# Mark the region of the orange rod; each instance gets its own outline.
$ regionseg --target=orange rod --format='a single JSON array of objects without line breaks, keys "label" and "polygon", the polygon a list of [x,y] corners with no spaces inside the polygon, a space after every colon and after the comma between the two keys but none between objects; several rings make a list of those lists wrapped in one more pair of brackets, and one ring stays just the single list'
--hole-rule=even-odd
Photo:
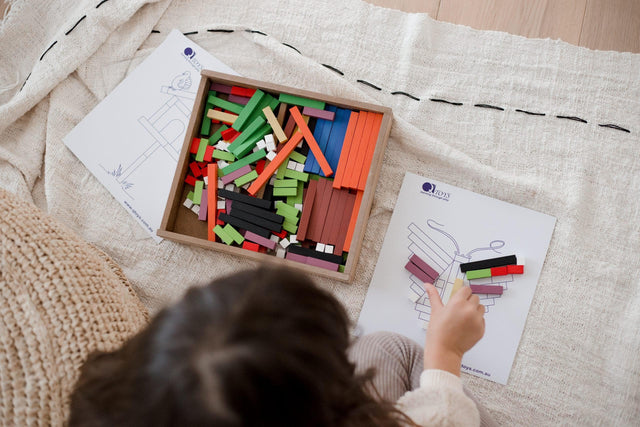
[{"label": "orange rod", "polygon": [[357,185],[357,190],[364,190],[368,176],[371,165],[372,160],[378,138],[380,127],[382,121],[383,115],[376,113],[372,113],[374,120],[372,126],[371,132],[367,144],[367,150],[365,156],[363,165],[359,179]]},{"label": "orange rod", "polygon": [[348,162],[351,145],[357,124],[359,115],[359,113],[352,111],[349,120],[348,125],[340,155],[338,166],[333,184],[333,188],[342,188],[342,181],[345,174],[346,166]]},{"label": "orange rod", "polygon": [[251,195],[255,196],[258,191],[266,184],[281,164],[291,153],[302,139],[304,135],[300,132],[296,132],[286,144],[278,153],[276,156],[263,171],[247,190]]},{"label": "orange rod", "polygon": [[351,153],[347,167],[347,179],[343,182],[343,186],[353,189],[356,189],[363,164],[366,151],[366,144],[373,120],[372,113],[366,112],[361,112],[365,118],[362,122],[362,126],[357,127],[355,135]]},{"label": "orange rod", "polygon": [[217,163],[211,163],[207,165],[208,183],[207,191],[208,225],[208,240],[215,241],[216,237],[213,229],[216,225],[217,211],[217,200],[218,168]]},{"label": "orange rod", "polygon": [[300,130],[303,134],[304,138],[314,155],[319,165],[326,177],[332,176],[333,172],[321,149],[318,144],[298,108],[295,106],[290,109],[291,114]]}]

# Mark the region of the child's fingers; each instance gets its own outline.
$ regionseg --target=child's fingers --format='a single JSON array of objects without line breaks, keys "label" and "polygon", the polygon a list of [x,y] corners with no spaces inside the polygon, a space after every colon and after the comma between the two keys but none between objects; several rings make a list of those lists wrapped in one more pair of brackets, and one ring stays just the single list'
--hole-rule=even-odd
[{"label": "child's fingers", "polygon": [[437,310],[443,307],[443,304],[439,294],[437,290],[433,285],[429,283],[425,283],[424,286],[429,298],[432,309]]},{"label": "child's fingers", "polygon": [[463,286],[463,287],[459,289],[450,301],[453,300],[459,300],[464,301],[468,299],[472,294],[471,288],[468,286]]},{"label": "child's fingers", "polygon": [[474,294],[467,300],[474,305],[478,305],[480,302],[479,296],[475,294]]}]

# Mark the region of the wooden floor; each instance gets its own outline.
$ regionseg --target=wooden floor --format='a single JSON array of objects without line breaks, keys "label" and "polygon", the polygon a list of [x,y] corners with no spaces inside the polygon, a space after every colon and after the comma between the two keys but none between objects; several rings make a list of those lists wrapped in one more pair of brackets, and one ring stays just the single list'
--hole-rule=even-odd
[{"label": "wooden floor", "polygon": [[640,53],[640,0],[364,0],[370,3],[385,7],[411,12],[423,12],[438,20],[465,25],[478,29],[503,31],[527,37],[560,39],[572,44],[599,50],[610,50]]},{"label": "wooden floor", "polygon": [[[600,50],[611,50],[640,53],[640,0],[364,0],[376,5],[411,12],[423,12],[438,20],[465,25],[478,29],[498,30],[533,38],[545,38],[560,39],[572,44]],[[8,6],[4,0],[0,0],[0,18]]]}]

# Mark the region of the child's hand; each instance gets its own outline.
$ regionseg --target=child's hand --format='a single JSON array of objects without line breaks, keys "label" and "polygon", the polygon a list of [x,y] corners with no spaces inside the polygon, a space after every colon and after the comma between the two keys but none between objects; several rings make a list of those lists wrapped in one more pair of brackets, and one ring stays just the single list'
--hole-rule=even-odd
[{"label": "child's hand", "polygon": [[432,310],[426,338],[424,365],[424,369],[442,369],[459,376],[462,357],[464,353],[470,349],[482,338],[485,328],[484,314],[485,310],[484,306],[479,303],[479,297],[473,294],[468,286],[463,287],[449,300],[448,304],[444,306],[437,290],[433,285],[426,283],[425,288],[430,300]]}]

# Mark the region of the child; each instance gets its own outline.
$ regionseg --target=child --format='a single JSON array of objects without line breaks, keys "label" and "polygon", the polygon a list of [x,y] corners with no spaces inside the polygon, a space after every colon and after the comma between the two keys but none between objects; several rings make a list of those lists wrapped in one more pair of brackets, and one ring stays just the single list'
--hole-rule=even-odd
[{"label": "child", "polygon": [[[304,276],[287,270],[259,269],[239,273],[216,281],[205,287],[191,289],[179,303],[160,312],[147,327],[115,352],[93,354],[84,366],[72,397],[70,426],[113,426],[213,425],[218,426],[386,426],[409,425],[478,425],[480,419],[474,402],[465,395],[459,378],[462,355],[482,337],[484,330],[483,307],[468,289],[462,289],[443,307],[434,286],[427,286],[433,309],[425,350],[424,367],[419,388],[409,393],[423,369],[416,343],[394,334],[376,334],[358,339],[351,349],[355,364],[349,360],[350,338],[348,317],[342,305],[329,293],[317,287]],[[372,362],[379,373],[375,377]]]}]

